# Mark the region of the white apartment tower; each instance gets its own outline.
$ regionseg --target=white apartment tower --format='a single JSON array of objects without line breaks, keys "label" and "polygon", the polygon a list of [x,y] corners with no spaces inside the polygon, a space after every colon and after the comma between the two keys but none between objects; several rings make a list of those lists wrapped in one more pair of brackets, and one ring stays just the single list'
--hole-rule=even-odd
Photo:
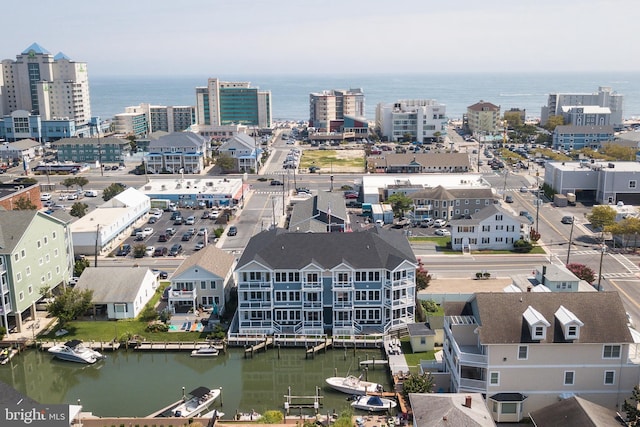
[{"label": "white apartment tower", "polygon": [[315,128],[320,131],[337,131],[344,121],[345,116],[350,116],[356,118],[361,118],[365,116],[365,109],[364,94],[361,88],[345,90],[339,89],[328,90],[318,93],[310,93],[310,113],[309,126]]},{"label": "white apartment tower", "polygon": [[545,125],[550,117],[556,115],[561,115],[565,116],[565,120],[573,120],[573,118],[562,113],[572,110],[585,109],[595,110],[593,107],[602,107],[597,110],[598,114],[603,114],[610,113],[609,123],[598,121],[595,123],[581,123],[573,122],[564,124],[577,126],[592,125],[611,125],[616,129],[622,128],[623,122],[623,107],[624,95],[616,93],[612,87],[598,87],[598,91],[593,93],[553,93],[548,95],[547,105],[541,107],[541,125]]},{"label": "white apartment tower", "polygon": [[390,141],[403,141],[406,135],[410,135],[413,140],[420,142],[429,142],[435,140],[438,135],[442,137],[447,134],[447,126],[446,105],[439,103],[434,100],[399,100],[394,103],[388,104],[378,104],[376,111],[376,128],[380,131],[381,135],[385,137]]},{"label": "white apartment tower", "polygon": [[86,63],[74,61],[61,52],[54,56],[38,44],[34,43],[17,56],[15,61],[9,59],[3,60],[0,64],[0,111],[2,115],[9,114],[17,110],[25,110],[33,114],[39,115],[45,120],[52,120],[58,118],[67,118],[75,120],[76,127],[89,124],[91,117],[88,75]]}]

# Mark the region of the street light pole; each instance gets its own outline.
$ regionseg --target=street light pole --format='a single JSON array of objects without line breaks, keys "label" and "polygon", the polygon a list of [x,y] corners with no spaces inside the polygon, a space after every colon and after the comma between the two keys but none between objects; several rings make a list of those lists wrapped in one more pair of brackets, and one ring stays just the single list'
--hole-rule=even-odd
[{"label": "street light pole", "polygon": [[539,230],[539,211],[541,202],[540,193],[540,188],[539,185],[536,194],[537,198],[536,199],[536,232],[540,231]]},{"label": "street light pole", "polygon": [[571,227],[569,239],[567,255],[566,261],[566,265],[568,265],[569,264],[571,247],[572,243],[572,236],[574,229],[575,217],[572,216]]}]

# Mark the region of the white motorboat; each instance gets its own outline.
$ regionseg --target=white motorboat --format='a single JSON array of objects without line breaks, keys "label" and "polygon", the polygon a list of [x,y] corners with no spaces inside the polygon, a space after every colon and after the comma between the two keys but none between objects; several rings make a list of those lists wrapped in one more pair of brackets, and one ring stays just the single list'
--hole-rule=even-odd
[{"label": "white motorboat", "polygon": [[382,385],[372,382],[364,381],[359,377],[351,376],[344,377],[331,377],[326,379],[326,383],[331,387],[341,392],[353,395],[364,395],[368,393],[374,393],[383,391]]},{"label": "white motorboat", "polygon": [[351,406],[357,409],[366,411],[377,412],[389,410],[394,408],[398,405],[394,400],[383,398],[376,396],[368,396],[359,396],[356,400],[351,403]]},{"label": "white motorboat", "polygon": [[199,416],[204,413],[221,393],[220,389],[212,389],[202,386],[193,390],[186,395],[183,388],[183,398],[171,405],[155,416],[158,417],[177,417],[186,418]]},{"label": "white motorboat", "polygon": [[201,346],[191,352],[191,356],[194,357],[213,357],[218,356],[219,352],[220,351],[216,348],[212,346]]},{"label": "white motorboat", "polygon": [[47,350],[56,357],[60,359],[79,363],[92,364],[106,357],[97,351],[91,349],[83,345],[82,341],[78,340],[71,340],[61,344],[56,345]]}]

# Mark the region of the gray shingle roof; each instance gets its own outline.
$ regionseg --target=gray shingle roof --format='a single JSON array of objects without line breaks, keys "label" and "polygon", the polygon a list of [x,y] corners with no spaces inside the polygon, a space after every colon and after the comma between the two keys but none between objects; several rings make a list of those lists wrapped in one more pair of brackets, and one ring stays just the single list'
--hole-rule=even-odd
[{"label": "gray shingle roof", "polygon": [[313,261],[328,269],[332,268],[344,262],[356,269],[377,268],[393,269],[404,261],[416,263],[415,256],[405,236],[375,227],[365,231],[341,233],[290,233],[280,229],[264,231],[252,237],[247,246],[238,264],[239,268],[255,260],[274,269],[301,269]]},{"label": "gray shingle roof", "polygon": [[135,298],[142,283],[147,273],[153,275],[147,267],[89,267],[84,270],[75,287],[80,290],[88,289],[93,291],[93,303],[99,304],[103,303],[126,302],[132,302]]},{"label": "gray shingle roof", "polygon": [[445,315],[474,315],[480,324],[479,331],[480,342],[484,345],[491,344],[509,344],[527,342],[532,342],[527,324],[523,316],[529,305],[539,312],[551,325],[547,333],[546,342],[562,343],[566,342],[560,324],[555,317],[555,313],[561,305],[570,311],[585,324],[580,329],[580,335],[576,342],[585,343],[633,343],[633,339],[628,329],[625,309],[617,292],[540,293],[536,292],[526,292],[522,293],[477,293],[465,306],[445,304]]},{"label": "gray shingle roof", "polygon": [[206,247],[197,252],[187,257],[174,272],[172,277],[177,277],[186,270],[194,266],[198,266],[224,279],[235,262],[235,257],[214,245],[207,245]]},{"label": "gray shingle roof", "polygon": [[616,411],[602,406],[579,397],[575,396],[568,399],[562,400],[535,411],[530,414],[537,427],[577,427],[600,426],[619,426],[624,425],[618,422]]},{"label": "gray shingle roof", "polygon": [[587,126],[565,125],[560,125],[555,128],[555,133],[563,134],[570,133],[586,134],[601,133],[610,133],[613,137],[614,131],[613,126],[609,125],[603,126]]},{"label": "gray shingle roof", "polygon": [[322,221],[313,217],[321,212],[326,214],[330,205],[332,217],[345,221],[348,215],[342,194],[336,193],[319,192],[318,194],[306,200],[300,201],[294,204],[289,223],[296,229],[290,231],[303,232],[326,232],[328,225],[326,221]]},{"label": "gray shingle roof", "polygon": [[472,214],[470,219],[465,218],[453,220],[450,222],[452,227],[459,225],[478,225],[495,214],[501,214],[508,218],[511,218],[519,222],[528,224],[529,220],[522,216],[517,216],[505,208],[498,204],[491,204],[478,212]]},{"label": "gray shingle roof", "polygon": [[192,132],[174,132],[160,137],[157,139],[149,141],[149,149],[160,147],[190,147],[196,149],[198,149],[202,147],[204,143],[204,139],[199,135]]},{"label": "gray shingle roof", "polygon": [[[472,427],[476,426],[481,427],[495,427],[495,424],[480,393],[410,393],[409,398],[413,412],[414,424],[420,427],[440,427],[459,426]],[[467,396],[471,396],[471,408],[464,405]]]},{"label": "gray shingle roof", "polygon": [[42,220],[43,219],[62,224],[61,221],[43,213],[33,210],[14,210],[12,211],[3,211],[0,215],[0,253],[7,254],[13,251],[20,241],[23,235],[38,214]]}]

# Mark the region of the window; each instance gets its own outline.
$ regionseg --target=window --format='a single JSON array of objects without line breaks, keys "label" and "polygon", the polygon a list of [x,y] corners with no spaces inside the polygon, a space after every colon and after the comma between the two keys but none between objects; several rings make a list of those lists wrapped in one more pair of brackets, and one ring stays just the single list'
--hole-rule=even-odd
[{"label": "window", "polygon": [[30,276],[31,274],[31,270],[30,266],[27,266],[25,270],[26,276]]},{"label": "window", "polygon": [[605,371],[604,376],[604,384],[607,385],[613,385],[615,382],[615,371]]},{"label": "window", "polygon": [[206,290],[207,286],[206,287],[207,283],[206,281],[202,281],[201,280],[200,285],[201,290]]},{"label": "window", "polygon": [[564,374],[564,385],[572,385],[574,384],[575,376],[575,371],[565,371]]},{"label": "window", "polygon": [[16,278],[17,282],[20,282],[22,279],[22,274],[19,272],[16,273]]},{"label": "window", "polygon": [[568,337],[576,337],[577,335],[577,326],[569,326],[567,334]]},{"label": "window", "polygon": [[629,183],[629,188],[632,189],[636,188],[637,181],[635,180],[630,180]]},{"label": "window", "polygon": [[504,414],[516,414],[518,403],[507,402],[503,402],[501,405],[501,413]]},{"label": "window", "polygon": [[23,301],[24,299],[24,292],[22,291],[20,292],[19,293],[19,301]]},{"label": "window", "polygon": [[534,329],[534,338],[544,338],[545,333],[544,328],[543,326],[536,326]]},{"label": "window", "polygon": [[490,385],[499,385],[499,372],[491,372],[490,375]]},{"label": "window", "polygon": [[34,286],[30,285],[28,287],[28,293],[30,296],[33,292],[33,287]]},{"label": "window", "polygon": [[40,241],[41,240],[37,240],[37,242],[36,240],[37,248],[41,248],[41,244],[42,245]]},{"label": "window", "polygon": [[44,236],[43,240],[45,245],[49,244],[48,243],[48,237],[46,236]]},{"label": "window", "polygon": [[519,346],[518,351],[518,360],[526,360],[528,357],[528,346]]},{"label": "window", "polygon": [[22,259],[25,258],[26,254],[26,251],[23,249],[22,248],[20,255]]},{"label": "window", "polygon": [[604,347],[603,354],[603,358],[620,358],[620,345],[605,345]]},{"label": "window", "polygon": [[19,261],[19,255],[20,254],[16,253],[14,255],[14,261]]}]

